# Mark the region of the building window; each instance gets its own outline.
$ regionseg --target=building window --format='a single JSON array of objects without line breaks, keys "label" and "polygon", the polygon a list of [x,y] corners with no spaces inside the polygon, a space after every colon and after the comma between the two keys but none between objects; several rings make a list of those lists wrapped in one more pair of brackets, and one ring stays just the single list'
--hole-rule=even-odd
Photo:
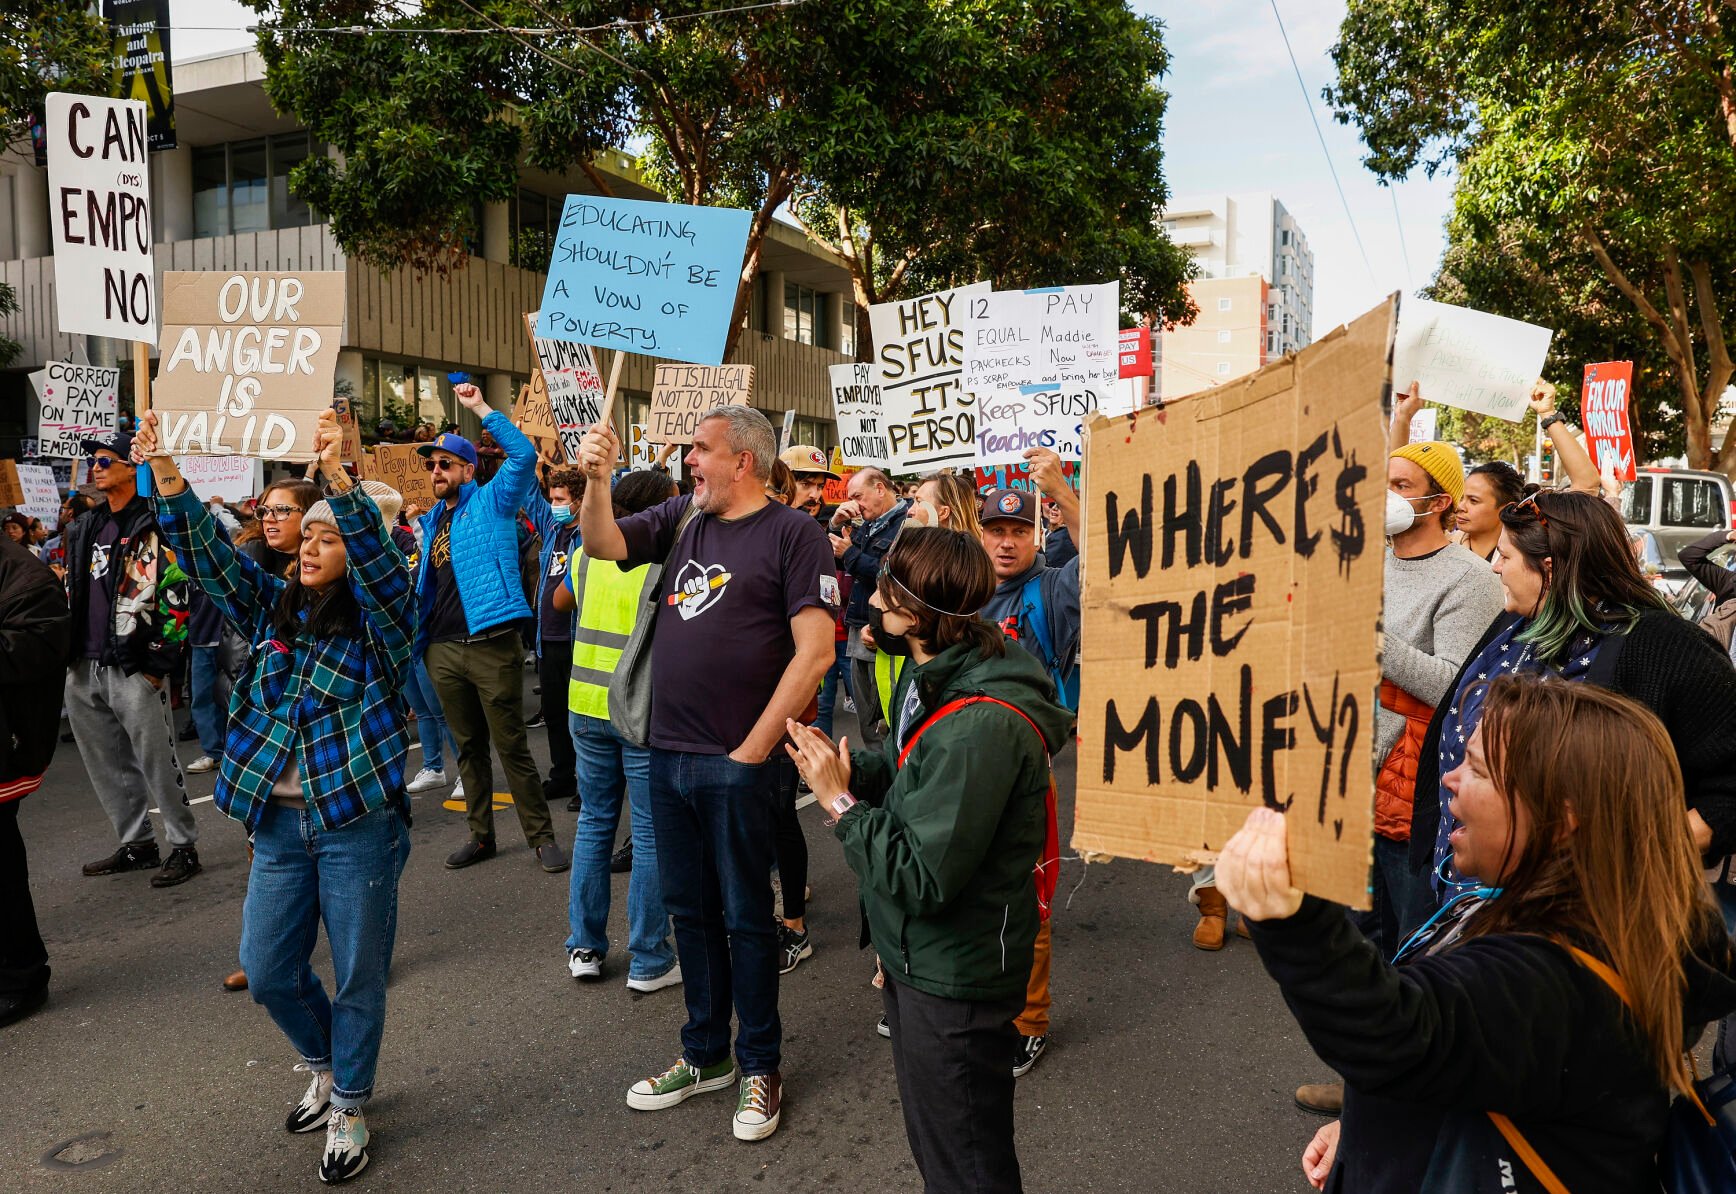
[{"label": "building window", "polygon": [[812,289],[786,281],[784,289],[782,337],[804,344],[825,347],[828,339],[824,330],[825,297]]},{"label": "building window", "polygon": [[310,207],[292,192],[288,176],[291,169],[317,151],[307,132],[298,132],[193,149],[194,236],[205,237],[310,225],[318,219]]},{"label": "building window", "polygon": [[856,355],[856,331],[857,309],[851,295],[840,295],[839,300],[841,313],[838,325],[838,341],[836,350],[852,358]]},{"label": "building window", "polygon": [[520,189],[512,205],[512,217],[510,263],[518,267],[542,272],[547,270],[552,255],[554,231],[558,226],[564,206],[564,199],[555,199],[532,191]]},{"label": "building window", "polygon": [[1282,230],[1280,242],[1282,246],[1288,246],[1291,242],[1291,235],[1289,230]]},{"label": "building window", "polygon": [[836,441],[835,423],[828,419],[818,419],[798,416],[793,427],[793,443],[812,445],[829,454]]},{"label": "building window", "polygon": [[1217,308],[1219,312],[1229,312],[1232,308],[1232,299],[1225,297],[1220,297],[1217,302]]},{"label": "building window", "polygon": [[1231,342],[1232,334],[1229,329],[1219,329],[1216,335],[1218,343],[1226,344]]},{"label": "building window", "polygon": [[1226,361],[1219,361],[1216,366],[1216,373],[1220,376],[1227,376],[1230,371],[1230,363]]}]

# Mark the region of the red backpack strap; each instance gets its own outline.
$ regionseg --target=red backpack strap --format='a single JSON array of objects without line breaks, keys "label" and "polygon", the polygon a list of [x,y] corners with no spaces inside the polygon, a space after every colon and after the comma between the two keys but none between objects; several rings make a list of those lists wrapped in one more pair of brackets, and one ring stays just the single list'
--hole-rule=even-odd
[{"label": "red backpack strap", "polygon": [[[1059,858],[1058,824],[1055,783],[1051,766],[1046,797],[1046,831],[1043,852],[1034,869],[1041,920],[1046,921],[1050,918],[1054,894],[1058,884]],[[1010,710],[1019,716],[1036,734],[1047,765],[1050,760],[1046,740],[1032,719],[1014,704],[984,695],[976,695],[956,699],[945,704],[924,720],[901,750],[898,759],[898,767],[902,767],[926,730],[945,717],[966,707],[980,703],[991,703]]]}]

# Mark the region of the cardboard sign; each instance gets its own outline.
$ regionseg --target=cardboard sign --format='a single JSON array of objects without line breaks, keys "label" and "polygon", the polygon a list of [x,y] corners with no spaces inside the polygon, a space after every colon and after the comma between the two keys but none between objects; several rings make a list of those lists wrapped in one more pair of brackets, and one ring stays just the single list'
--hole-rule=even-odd
[{"label": "cardboard sign", "polygon": [[345,396],[334,396],[331,401],[331,405],[343,430],[343,440],[340,451],[340,460],[345,463],[356,463],[360,461],[363,450],[361,430],[351,399]]},{"label": "cardboard sign", "polygon": [[35,454],[53,457],[76,458],[83,455],[82,442],[85,438],[111,435],[116,431],[119,369],[50,361],[45,368],[29,375],[40,407],[38,445]]},{"label": "cardboard sign", "polygon": [[1622,481],[1636,480],[1636,456],[1629,414],[1629,401],[1633,370],[1632,361],[1587,364],[1584,368],[1581,408],[1581,418],[1587,438],[1588,451],[1601,472],[1608,466],[1612,467],[1615,479]]},{"label": "cardboard sign", "polygon": [[538,336],[702,364],[720,365],[742,272],[751,213],[741,210],[569,194],[555,240],[537,327]]},{"label": "cardboard sign", "polygon": [[239,503],[260,494],[263,487],[263,463],[257,459],[241,456],[189,456],[176,459],[176,464],[189,487],[205,502],[217,497],[226,502]]},{"label": "cardboard sign", "polygon": [[1553,334],[1553,330],[1484,312],[1406,296],[1401,304],[1392,371],[1396,389],[1407,390],[1413,381],[1420,383],[1420,393],[1425,400],[1518,422],[1526,414],[1531,389],[1542,372]]},{"label": "cardboard sign", "polygon": [[45,97],[49,209],[54,254],[58,324],[62,333],[104,336],[156,344],[158,331],[148,153],[147,112],[144,103],[55,92]]},{"label": "cardboard sign", "polygon": [[[559,439],[564,459],[569,462],[577,462],[579,443],[589,426],[609,419],[607,391],[589,346],[568,340],[544,338],[535,334],[540,312],[523,315],[548,401],[550,435]],[[533,388],[538,381],[533,373]]]},{"label": "cardboard sign", "polygon": [[1149,412],[1092,421],[1087,456],[1091,487],[1083,565],[1083,652],[1077,812],[1073,845],[1081,852],[1186,864],[1209,864],[1252,809],[1262,804],[1287,813],[1292,880],[1305,891],[1357,908],[1369,908],[1375,762],[1372,746],[1380,671],[1386,435],[1382,411],[1396,311],[1393,300],[1261,371]]},{"label": "cardboard sign", "polygon": [[698,424],[713,407],[725,405],[748,405],[751,392],[754,367],[749,365],[698,366],[692,365],[657,365],[647,425],[649,439],[656,443],[691,443]]},{"label": "cardboard sign", "polygon": [[0,506],[20,507],[24,500],[24,491],[18,470],[20,466],[17,462],[10,459],[0,459]]},{"label": "cardboard sign", "polygon": [[112,41],[112,94],[126,99],[141,101],[147,106],[148,148],[155,152],[177,148],[174,114],[169,0],[108,0],[103,6]]},{"label": "cardboard sign", "polygon": [[1086,384],[1054,382],[977,394],[977,464],[981,466],[1022,463],[1025,451],[1039,447],[1051,449],[1065,460],[1083,459],[1084,422],[1098,412],[1103,404],[1095,387]]},{"label": "cardboard sign", "polygon": [[559,441],[558,431],[554,423],[547,390],[541,370],[537,369],[533,373],[531,382],[522,387],[512,413],[513,423],[533,438]]},{"label": "cardboard sign", "polygon": [[49,466],[37,464],[15,464],[21,498],[16,504],[20,512],[28,516],[42,519],[51,528],[58,519],[61,495],[53,469]]},{"label": "cardboard sign", "polygon": [[902,475],[972,464],[976,453],[975,400],[960,384],[963,356],[964,300],[990,293],[989,283],[979,283],[892,303],[869,306],[870,331],[875,349],[875,377],[881,389],[891,471]]},{"label": "cardboard sign", "polygon": [[431,508],[436,499],[432,487],[432,474],[427,470],[424,458],[418,454],[416,444],[376,444],[365,462],[364,477],[383,482],[401,494],[406,503],[415,502],[425,511]]},{"label": "cardboard sign", "polygon": [[1148,378],[1154,375],[1152,344],[1152,329],[1144,326],[1120,330],[1118,340],[1118,365],[1119,377],[1123,379]]},{"label": "cardboard sign", "polygon": [[166,272],[162,361],[153,390],[153,407],[159,413],[163,450],[170,455],[239,455],[294,462],[308,462],[315,458],[314,433],[320,412],[331,407],[345,301],[345,274],[340,271],[295,273]]},{"label": "cardboard sign", "polygon": [[981,401],[990,393],[1055,382],[1074,383],[1102,392],[1118,380],[1119,283],[1059,287],[1036,290],[990,292],[970,297],[964,305],[964,343],[961,385]]},{"label": "cardboard sign", "polygon": [[829,377],[843,464],[888,468],[890,456],[884,428],[884,408],[874,366],[867,363],[846,363],[829,366]]}]

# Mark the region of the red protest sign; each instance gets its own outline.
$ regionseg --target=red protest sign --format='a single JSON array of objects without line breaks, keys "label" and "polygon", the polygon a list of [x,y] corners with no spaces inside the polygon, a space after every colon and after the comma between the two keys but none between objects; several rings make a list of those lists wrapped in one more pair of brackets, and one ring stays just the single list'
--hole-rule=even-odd
[{"label": "red protest sign", "polygon": [[1582,392],[1581,417],[1587,438],[1588,451],[1602,471],[1608,461],[1613,463],[1615,479],[1623,481],[1635,480],[1635,451],[1629,415],[1629,397],[1634,366],[1630,360],[1589,364],[1585,366]]},{"label": "red protest sign", "polygon": [[1138,327],[1119,331],[1119,375],[1122,379],[1152,377],[1154,372],[1152,354],[1151,328]]}]

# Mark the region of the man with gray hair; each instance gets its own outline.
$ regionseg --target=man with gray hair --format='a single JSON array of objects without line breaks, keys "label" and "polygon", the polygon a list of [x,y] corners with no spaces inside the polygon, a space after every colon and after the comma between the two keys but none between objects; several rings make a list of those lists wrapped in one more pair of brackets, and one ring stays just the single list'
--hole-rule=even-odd
[{"label": "man with gray hair", "polygon": [[[680,1060],[662,1073],[633,1084],[627,1102],[641,1111],[671,1107],[698,1093],[727,1087],[743,1076],[732,1128],[737,1139],[760,1140],[776,1132],[781,1108],[781,1030],[777,1002],[780,955],[770,882],[779,806],[775,752],[783,748],[786,720],[802,714],[834,659],[833,614],[840,592],[825,536],[814,518],[767,498],[763,489],[776,453],[776,438],[766,417],[746,406],[722,406],[702,418],[684,463],[695,482],[694,492],[616,521],[608,484],[622,445],[611,427],[594,425],[581,442],[579,464],[588,476],[580,512],[582,548],[592,558],[619,561],[623,569],[667,561],[656,592],[651,660],[650,793],[661,887],[673,923],[688,1015]],[[730,1059],[732,1002],[740,1027]]]}]

